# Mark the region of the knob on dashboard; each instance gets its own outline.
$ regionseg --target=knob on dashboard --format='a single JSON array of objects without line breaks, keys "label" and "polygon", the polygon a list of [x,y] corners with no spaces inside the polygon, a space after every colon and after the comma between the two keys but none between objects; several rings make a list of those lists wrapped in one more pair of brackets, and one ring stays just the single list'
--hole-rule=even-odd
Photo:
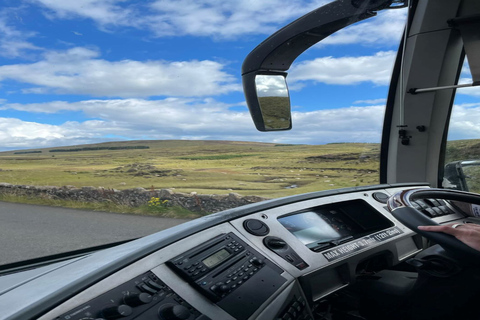
[{"label": "knob on dashboard", "polygon": [[268,237],[264,239],[264,242],[267,247],[273,249],[281,249],[287,247],[287,243],[283,240],[279,238],[272,237]]},{"label": "knob on dashboard", "polygon": [[186,320],[190,318],[191,314],[189,310],[185,307],[181,305],[169,303],[162,305],[159,309],[158,314],[159,318],[163,320]]},{"label": "knob on dashboard", "polygon": [[250,262],[255,266],[259,267],[263,265],[264,263],[265,262],[261,259],[259,259],[255,257],[251,259]]},{"label": "knob on dashboard", "polygon": [[126,305],[118,305],[120,306],[108,307],[104,309],[103,308],[102,314],[104,318],[109,319],[117,319],[129,316],[132,312],[132,308],[130,306]]},{"label": "knob on dashboard", "polygon": [[224,294],[224,293],[228,292],[229,288],[227,285],[222,282],[218,282],[210,288],[211,290],[220,295]]},{"label": "knob on dashboard", "polygon": [[134,307],[149,303],[153,300],[152,295],[144,292],[142,293],[131,293],[125,296],[124,299],[125,304],[126,304],[131,307]]}]

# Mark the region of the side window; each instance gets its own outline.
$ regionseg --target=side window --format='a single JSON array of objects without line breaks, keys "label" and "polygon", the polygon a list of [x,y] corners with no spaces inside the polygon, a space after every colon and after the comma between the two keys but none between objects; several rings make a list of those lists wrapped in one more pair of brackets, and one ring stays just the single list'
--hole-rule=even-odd
[{"label": "side window", "polygon": [[[480,87],[465,88],[457,89],[455,100],[450,120],[446,149],[444,175],[442,184],[444,188],[454,189],[480,193]],[[468,63],[465,63],[462,72],[459,83],[471,83],[472,81]]]}]

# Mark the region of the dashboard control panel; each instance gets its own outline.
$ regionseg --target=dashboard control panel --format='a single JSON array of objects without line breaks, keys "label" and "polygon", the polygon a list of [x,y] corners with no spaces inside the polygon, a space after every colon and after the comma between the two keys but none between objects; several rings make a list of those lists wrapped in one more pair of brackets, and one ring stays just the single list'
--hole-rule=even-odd
[{"label": "dashboard control panel", "polygon": [[154,274],[152,272],[148,272],[129,281],[64,314],[55,320],[81,320],[138,319],[148,319],[171,320],[181,319],[188,320],[200,319],[205,320],[210,318],[203,316],[194,308],[186,302]]},{"label": "dashboard control panel", "polygon": [[426,215],[431,218],[435,218],[456,213],[448,206],[446,201],[441,199],[419,199],[412,202],[413,207]]},{"label": "dashboard control panel", "polygon": [[[218,267],[223,266],[225,262],[249,259],[259,259],[251,251],[247,249],[247,245],[231,233],[227,235],[221,235],[212,239],[211,240],[168,261],[167,264],[171,267],[181,276],[190,282],[202,278],[202,280],[199,284],[204,287],[205,276]],[[263,267],[263,262],[257,263],[257,268]],[[221,298],[222,295],[215,295],[212,299]],[[226,281],[227,279],[221,279]]]},{"label": "dashboard control panel", "polygon": [[[221,234],[198,246],[175,257],[165,263],[175,272],[206,297],[237,319],[246,319],[277,290],[285,283],[286,279],[281,276],[282,270],[265,257],[248,245],[237,236],[231,232],[227,234]],[[263,290],[258,290],[259,286]]]}]

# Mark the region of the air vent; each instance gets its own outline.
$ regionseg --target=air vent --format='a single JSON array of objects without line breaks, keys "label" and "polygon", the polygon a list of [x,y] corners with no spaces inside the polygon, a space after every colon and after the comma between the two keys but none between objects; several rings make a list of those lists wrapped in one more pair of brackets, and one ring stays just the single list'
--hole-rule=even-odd
[{"label": "air vent", "polygon": [[446,205],[448,204],[444,200],[440,199],[419,199],[421,200],[416,200],[412,202],[413,206],[418,210],[430,217],[433,218],[448,215],[456,213]]}]

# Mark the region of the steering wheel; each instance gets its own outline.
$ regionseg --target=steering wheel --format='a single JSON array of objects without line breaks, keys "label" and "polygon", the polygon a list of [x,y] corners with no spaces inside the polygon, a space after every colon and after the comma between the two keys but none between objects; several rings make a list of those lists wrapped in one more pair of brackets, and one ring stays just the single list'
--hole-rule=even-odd
[{"label": "steering wheel", "polygon": [[394,217],[403,224],[415,232],[437,243],[445,249],[450,254],[465,261],[468,261],[476,264],[480,264],[480,252],[470,247],[451,235],[440,232],[431,232],[419,230],[417,226],[440,225],[418,210],[413,206],[412,202],[419,199],[440,199],[457,201],[480,205],[480,195],[473,193],[454,190],[427,188],[423,189],[413,189],[400,192],[390,197],[387,204],[389,210]]}]

